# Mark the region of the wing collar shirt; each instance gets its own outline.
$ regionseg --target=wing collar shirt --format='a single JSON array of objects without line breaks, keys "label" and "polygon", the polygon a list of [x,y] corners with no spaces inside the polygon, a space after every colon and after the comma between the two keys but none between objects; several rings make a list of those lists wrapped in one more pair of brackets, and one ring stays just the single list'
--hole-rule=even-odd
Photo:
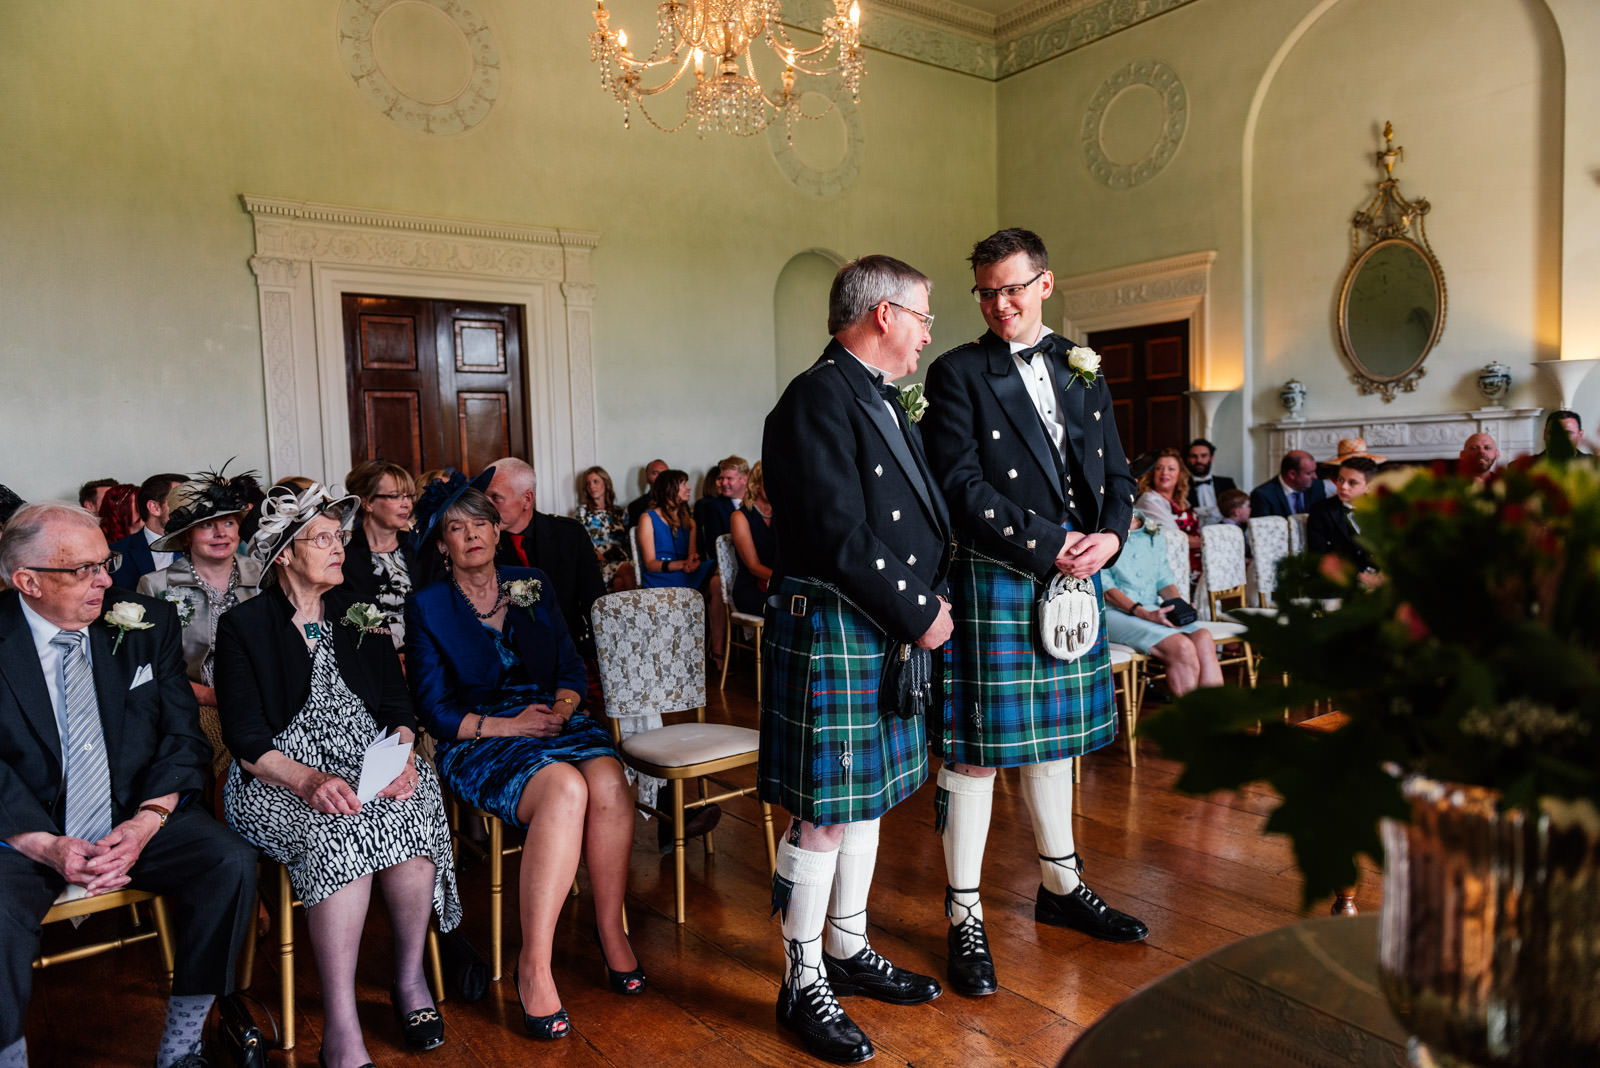
[{"label": "wing collar shirt", "polygon": [[[883,370],[868,363],[846,348],[845,350],[863,367],[876,383],[889,384],[886,374]],[[891,417],[899,425],[898,415],[894,404],[885,396],[883,402]]]},{"label": "wing collar shirt", "polygon": [[1052,332],[1048,326],[1042,326],[1039,335],[1031,344],[1014,341],[1007,343],[1025,386],[1045,429],[1058,453],[1065,459],[1066,425],[1057,400],[1054,377],[1047,356],[1041,352],[1033,352],[1029,358],[1020,355],[1043,341]]}]

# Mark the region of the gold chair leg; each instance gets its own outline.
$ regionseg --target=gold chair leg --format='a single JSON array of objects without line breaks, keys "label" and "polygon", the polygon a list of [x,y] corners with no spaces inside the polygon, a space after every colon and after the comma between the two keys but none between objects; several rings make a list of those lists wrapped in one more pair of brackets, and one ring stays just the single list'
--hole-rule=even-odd
[{"label": "gold chair leg", "polygon": [[771,809],[770,803],[762,802],[761,807],[764,827],[766,846],[769,862],[769,875],[776,872],[776,851]]},{"label": "gold chair leg", "polygon": [[1130,769],[1136,768],[1136,759],[1137,739],[1136,732],[1142,694],[1143,682],[1138,664],[1136,663],[1130,667],[1128,683],[1128,746]]},{"label": "gold chair leg", "polygon": [[723,611],[726,617],[724,651],[724,657],[719,685],[719,689],[725,689],[726,678],[731,656],[731,651],[733,644],[733,622],[731,612]]},{"label": "gold chair leg", "polygon": [[1080,781],[1081,773],[1081,757],[1075,755],[1072,759],[1072,782],[1075,784]]},{"label": "gold chair leg", "polygon": [[489,872],[490,882],[490,929],[492,968],[492,981],[499,981],[502,977],[502,945],[503,927],[502,906],[503,884],[503,825],[500,820],[492,818],[488,821]]},{"label": "gold chair leg", "polygon": [[174,947],[169,917],[165,901],[162,897],[158,896],[151,901],[155,924],[158,934],[158,939],[169,983],[172,979],[175,966]]},{"label": "gold chair leg", "polygon": [[682,926],[686,921],[685,884],[685,862],[684,825],[685,821],[683,779],[673,779],[671,783],[673,792],[674,846],[675,887],[676,893],[676,922]]},{"label": "gold chair leg", "polygon": [[[253,983],[257,938],[256,929],[260,906],[259,890],[252,898],[248,935],[242,950],[242,957],[239,963],[237,979],[240,989],[248,989]],[[255,885],[259,886],[259,875]]]},{"label": "gold chair leg", "polygon": [[278,908],[281,1004],[283,1017],[283,1050],[293,1049],[295,1042],[295,1019],[293,908],[294,897],[287,870],[283,865],[276,865],[278,880]]},{"label": "gold chair leg", "polygon": [[446,991],[443,974],[438,930],[430,923],[427,934],[427,963],[433,988],[433,997],[436,1004],[446,1001]]},{"label": "gold chair leg", "polygon": [[[703,836],[704,842],[704,848],[706,856],[713,856],[715,851],[713,832],[709,831]],[[705,800],[707,792],[705,778],[698,779],[699,796],[701,800]]]},{"label": "gold chair leg", "polygon": [[758,704],[762,697],[762,675],[763,665],[762,660],[763,628],[758,626],[755,630],[754,657],[755,661],[756,695]]}]

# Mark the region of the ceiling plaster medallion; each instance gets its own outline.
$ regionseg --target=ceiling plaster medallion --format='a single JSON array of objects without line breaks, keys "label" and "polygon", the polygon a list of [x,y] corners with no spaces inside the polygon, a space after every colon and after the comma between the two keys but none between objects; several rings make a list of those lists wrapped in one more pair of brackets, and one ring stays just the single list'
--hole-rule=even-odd
[{"label": "ceiling plaster medallion", "polygon": [[841,193],[855,181],[859,173],[864,152],[865,130],[858,104],[846,92],[835,95],[831,114],[836,114],[844,123],[846,143],[842,159],[836,166],[826,170],[815,169],[804,161],[784,129],[776,124],[766,127],[768,146],[775,162],[789,182],[802,192],[817,198],[827,198]]},{"label": "ceiling plaster medallion", "polygon": [[[501,79],[500,58],[491,29],[473,6],[460,0],[342,0],[338,14],[339,51],[346,70],[365,99],[394,122],[427,135],[461,134],[484,121],[499,95]],[[423,64],[433,60],[437,67],[428,76],[459,81],[444,94],[445,99],[423,99],[436,94],[419,86],[415,70],[408,70],[391,59],[391,69],[386,71],[373,34],[386,14],[410,19],[414,31],[418,14],[428,17],[428,11],[447,33],[454,29],[459,39],[441,39],[432,50],[423,42]],[[403,43],[409,45],[405,59],[415,63],[418,44],[426,39],[415,31]],[[448,67],[452,60],[460,65],[459,79],[453,79]]]},{"label": "ceiling plaster medallion", "polygon": [[[1187,125],[1187,94],[1175,71],[1160,60],[1143,58],[1134,60],[1113,72],[1096,91],[1085,112],[1081,129],[1081,138],[1087,168],[1096,180],[1112,189],[1128,189],[1152,179],[1170,162],[1182,141]],[[1128,163],[1117,163],[1108,156],[1102,137],[1105,115],[1116,99],[1128,90],[1140,86],[1154,90],[1160,99],[1162,111],[1160,128],[1149,147],[1140,158]]]}]

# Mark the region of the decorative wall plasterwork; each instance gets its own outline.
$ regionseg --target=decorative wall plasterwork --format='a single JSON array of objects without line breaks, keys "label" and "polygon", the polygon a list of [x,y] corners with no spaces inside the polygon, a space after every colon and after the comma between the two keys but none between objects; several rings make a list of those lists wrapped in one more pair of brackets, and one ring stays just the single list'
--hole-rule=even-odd
[{"label": "decorative wall plasterwork", "polygon": [[341,295],[350,292],[518,304],[526,308],[526,396],[532,461],[540,473],[540,508],[563,514],[576,504],[573,488],[576,472],[591,463],[597,446],[592,357],[594,287],[589,258],[600,237],[595,232],[443,218],[243,194],[240,199],[254,221],[255,253],[249,261],[258,283],[271,477],[303,473],[330,483],[342,479],[351,461]]},{"label": "decorative wall plasterwork", "polygon": [[[865,125],[858,105],[847,92],[840,91],[835,98],[834,109],[845,127],[846,146],[843,158],[835,167],[825,171],[815,169],[806,164],[788,138],[786,129],[779,123],[770,124],[766,131],[769,150],[781,172],[800,191],[820,199],[834,196],[850,186],[859,174],[865,150]],[[833,121],[831,113],[816,121]]]},{"label": "decorative wall plasterwork", "polygon": [[[430,135],[460,134],[485,120],[499,95],[501,81],[500,58],[493,34],[485,19],[466,0],[342,0],[338,15],[338,49],[346,70],[365,99],[386,116],[402,126]],[[459,90],[447,101],[424,101],[404,93],[382,68],[372,35],[380,18],[391,9],[401,4],[425,4],[437,10],[454,25],[466,46],[470,67]]]},{"label": "decorative wall plasterwork", "polygon": [[1420,415],[1290,421],[1262,424],[1254,429],[1268,431],[1268,457],[1276,458],[1293,449],[1304,449],[1319,458],[1335,455],[1340,439],[1362,437],[1369,448],[1390,460],[1425,461],[1456,458],[1469,435],[1481,432],[1493,435],[1504,458],[1534,452],[1543,447],[1540,440],[1542,408],[1488,408],[1479,410]]},{"label": "decorative wall plasterwork", "polygon": [[[869,48],[990,80],[1004,78],[1191,3],[1195,0],[1028,0],[997,17],[950,0],[875,0],[862,22],[862,42]],[[785,5],[785,22],[817,33],[823,18],[832,13],[832,0],[789,0]]]},{"label": "decorative wall plasterwork", "polygon": [[[1087,167],[1096,180],[1113,189],[1129,189],[1153,178],[1169,163],[1181,144],[1187,125],[1187,97],[1183,84],[1174,70],[1159,60],[1140,57],[1113,71],[1096,91],[1086,109],[1081,128],[1081,141]],[[1102,140],[1103,124],[1107,110],[1117,97],[1136,86],[1147,86],[1161,97],[1163,112],[1161,129],[1142,157],[1130,163],[1118,163],[1107,157]]]},{"label": "decorative wall plasterwork", "polygon": [[1213,380],[1209,347],[1209,284],[1216,251],[1204,251],[1057,280],[1056,291],[1063,300],[1063,334],[1081,342],[1089,332],[1188,319],[1191,381],[1200,385]]}]

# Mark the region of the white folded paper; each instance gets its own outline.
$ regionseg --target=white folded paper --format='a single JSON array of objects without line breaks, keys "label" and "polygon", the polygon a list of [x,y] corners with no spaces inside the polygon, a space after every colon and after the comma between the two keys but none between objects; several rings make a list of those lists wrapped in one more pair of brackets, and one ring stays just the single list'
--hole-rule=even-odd
[{"label": "white folded paper", "polygon": [[363,804],[371,800],[391,783],[404,769],[411,756],[413,743],[401,741],[397,733],[387,735],[381,729],[365,751],[359,783],[357,787],[357,798]]}]

